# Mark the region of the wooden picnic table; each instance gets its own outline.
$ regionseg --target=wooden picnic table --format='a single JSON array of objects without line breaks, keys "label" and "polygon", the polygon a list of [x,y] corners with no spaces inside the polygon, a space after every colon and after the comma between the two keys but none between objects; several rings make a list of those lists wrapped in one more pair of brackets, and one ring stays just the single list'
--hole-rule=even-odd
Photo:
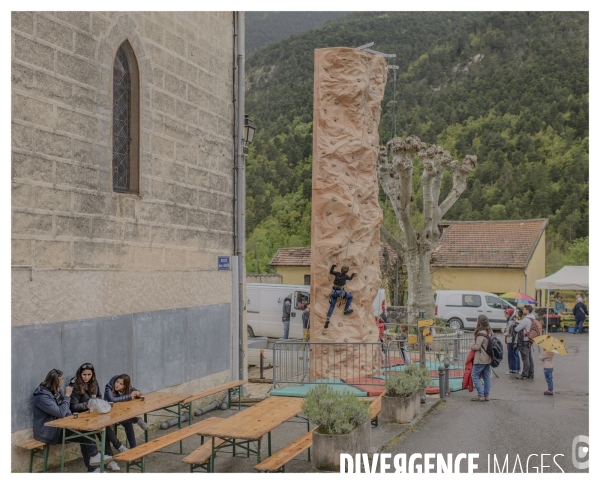
[{"label": "wooden picnic table", "polygon": [[[155,392],[144,395],[144,400],[136,397],[130,401],[115,403],[110,412],[104,414],[92,413],[88,411],[80,413],[77,418],[70,416],[48,422],[44,425],[52,427],[62,428],[61,472],[64,472],[64,464],[65,442],[76,436],[85,436],[90,440],[95,441],[94,435],[99,432],[101,436],[100,450],[101,454],[100,471],[104,473],[104,455],[106,447],[106,427],[116,424],[143,414],[144,419],[147,423],[147,414],[154,411],[163,409],[178,415],[179,423],[181,429],[181,403],[188,398],[189,394]],[[71,437],[66,437],[66,429],[73,431],[75,435]],[[167,409],[176,405],[179,408],[177,412]],[[145,434],[145,441],[148,442],[148,433],[146,429]]]},{"label": "wooden picnic table", "polygon": [[[261,440],[264,435],[268,434],[268,454],[271,455],[271,432],[280,425],[301,413],[303,398],[289,397],[269,397],[261,402],[226,419],[214,423],[202,429],[200,435],[212,438],[212,447],[210,464],[212,468],[211,472],[214,472],[214,458],[217,450],[227,447],[232,447],[234,457],[236,446],[241,447],[249,454],[253,453],[257,455],[257,462],[261,463]],[[251,450],[249,444],[256,440],[258,447],[257,451]],[[221,439],[226,442],[217,447],[215,445],[215,439]],[[310,427],[308,420],[304,418],[309,431]]]}]

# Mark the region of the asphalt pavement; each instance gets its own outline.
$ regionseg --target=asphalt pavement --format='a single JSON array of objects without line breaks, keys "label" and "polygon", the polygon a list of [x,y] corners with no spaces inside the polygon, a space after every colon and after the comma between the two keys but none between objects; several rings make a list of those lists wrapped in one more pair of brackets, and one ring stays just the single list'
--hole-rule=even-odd
[{"label": "asphalt pavement", "polygon": [[[401,441],[388,446],[382,452],[405,455],[432,453],[446,455],[451,452],[453,459],[460,453],[478,453],[480,457],[474,460],[479,468],[473,472],[493,472],[503,468],[511,472],[527,472],[527,459],[529,458],[528,472],[540,472],[541,454],[550,454],[543,457],[544,472],[589,472],[575,467],[572,461],[572,449],[573,439],[580,435],[589,436],[589,334],[578,335],[560,333],[552,336],[564,337],[569,356],[554,356],[554,396],[547,396],[543,394],[547,387],[541,362],[537,359],[539,354],[536,346],[534,351],[535,369],[535,379],[520,381],[505,373],[508,368],[506,358],[495,371],[499,378],[492,375],[492,384],[489,402],[471,402],[476,392],[470,393],[466,390],[452,393],[445,404],[439,406],[417,425],[414,431],[404,436]],[[459,461],[461,472],[467,472],[467,459]],[[494,459],[499,463],[499,467],[494,466]]]}]

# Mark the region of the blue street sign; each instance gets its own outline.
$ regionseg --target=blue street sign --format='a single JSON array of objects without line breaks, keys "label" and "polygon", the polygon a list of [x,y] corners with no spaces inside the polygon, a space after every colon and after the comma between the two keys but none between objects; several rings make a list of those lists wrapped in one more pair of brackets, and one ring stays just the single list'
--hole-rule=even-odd
[{"label": "blue street sign", "polygon": [[230,256],[218,256],[218,270],[229,270],[231,269],[230,260]]}]

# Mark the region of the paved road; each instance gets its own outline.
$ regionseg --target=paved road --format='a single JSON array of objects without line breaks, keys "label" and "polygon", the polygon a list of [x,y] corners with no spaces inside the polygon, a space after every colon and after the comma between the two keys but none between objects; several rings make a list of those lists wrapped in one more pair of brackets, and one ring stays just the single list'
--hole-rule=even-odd
[{"label": "paved road", "polygon": [[[408,456],[414,453],[452,453],[455,458],[458,453],[480,453],[477,472],[488,472],[488,454],[493,471],[493,454],[502,465],[508,454],[508,469],[512,473],[518,455],[525,473],[527,457],[534,454],[529,461],[529,472],[540,472],[532,467],[540,467],[540,454],[552,454],[544,457],[545,472],[561,472],[559,466],[566,472],[588,472],[575,469],[572,463],[572,440],[579,435],[589,435],[589,335],[558,334],[564,336],[569,355],[554,357],[554,386],[555,396],[551,397],[542,395],[546,387],[541,363],[536,363],[534,381],[520,381],[506,374],[507,366],[506,360],[495,370],[499,378],[492,376],[492,388],[489,402],[483,403],[469,401],[477,393],[465,391],[455,392],[449,398],[447,403],[440,406],[399,443],[389,446],[385,451],[394,454],[404,453]],[[463,461],[460,466],[462,472],[467,472],[467,464]],[[557,465],[552,461],[555,454],[565,454],[555,458]],[[517,462],[515,472],[521,472]],[[534,359],[539,354],[536,349]]]}]

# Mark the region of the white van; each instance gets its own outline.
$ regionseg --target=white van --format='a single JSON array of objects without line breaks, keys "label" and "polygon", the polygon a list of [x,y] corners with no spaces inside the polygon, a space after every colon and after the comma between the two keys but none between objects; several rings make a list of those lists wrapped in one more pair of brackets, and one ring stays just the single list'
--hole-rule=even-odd
[{"label": "white van", "polygon": [[[270,284],[258,283],[246,283],[247,293],[247,329],[248,337],[263,336],[275,338],[281,338],[283,334],[282,314],[283,310],[283,302],[286,296],[292,294],[292,302],[290,320],[289,338],[302,338],[303,334],[302,321],[305,306],[310,300],[310,286],[304,285]],[[373,303],[374,315],[379,315],[386,308],[385,289],[379,289]]]},{"label": "white van", "polygon": [[501,299],[495,294],[481,291],[459,290],[439,290],[434,292],[435,302],[435,312],[436,316],[444,319],[452,329],[475,329],[477,318],[481,313],[487,316],[492,329],[501,329],[505,327],[506,323],[506,319],[504,316],[504,309],[509,308],[516,309],[513,305]]}]

